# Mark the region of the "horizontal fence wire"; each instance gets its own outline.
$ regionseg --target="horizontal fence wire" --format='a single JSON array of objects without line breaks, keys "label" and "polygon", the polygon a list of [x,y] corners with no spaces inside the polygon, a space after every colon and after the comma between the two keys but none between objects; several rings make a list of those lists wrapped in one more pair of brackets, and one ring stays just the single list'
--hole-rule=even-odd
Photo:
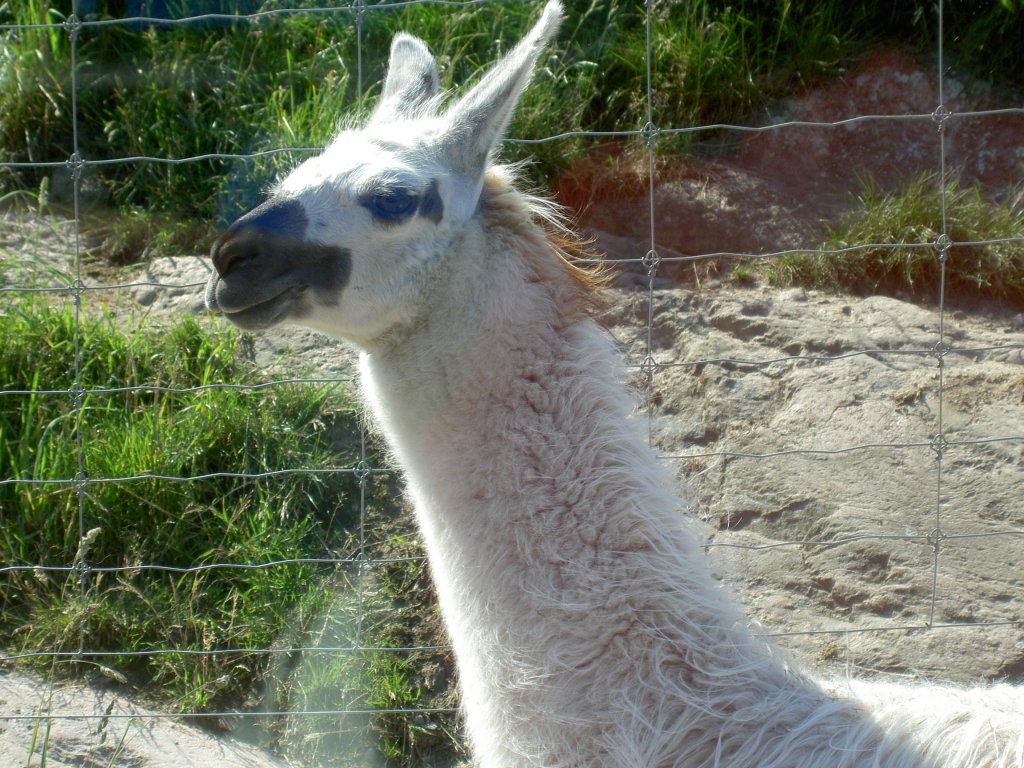
[{"label": "horizontal fence wire", "polygon": [[[759,253],[725,252],[661,256],[656,228],[657,144],[661,138],[706,133],[748,135],[795,131],[835,131],[878,122],[930,123],[940,127],[964,120],[1024,114],[1024,107],[951,112],[944,106],[941,33],[938,70],[939,91],[934,112],[917,114],[860,114],[833,121],[785,120],[762,126],[719,124],[656,127],[652,99],[660,85],[652,68],[652,39],[672,32],[657,27],[651,0],[645,4],[647,29],[645,114],[634,115],[636,128],[610,131],[568,130],[537,137],[512,137],[507,141],[526,146],[556,143],[574,139],[639,140],[647,144],[649,249],[635,258],[607,258],[600,262],[647,270],[644,359],[626,361],[649,398],[660,373],[676,368],[768,369],[774,366],[832,366],[855,358],[921,358],[922,365],[938,370],[938,418],[934,434],[925,440],[910,439],[823,447],[800,446],[766,451],[704,450],[659,454],[665,462],[752,460],[780,461],[799,456],[835,457],[854,453],[928,451],[936,455],[936,503],[927,533],[871,533],[759,543],[722,537],[706,543],[707,549],[759,551],[808,546],[825,550],[867,540],[912,542],[932,547],[932,611],[927,621],[880,623],[876,626],[766,632],[773,637],[931,631],[977,631],[1000,626],[1021,626],[1024,621],[943,622],[935,614],[943,542],[1001,537],[1024,537],[1024,529],[966,532],[944,529],[945,454],[953,448],[1024,442],[1024,425],[1017,425],[1013,435],[951,440],[942,421],[943,376],[946,357],[970,359],[993,351],[1024,351],[1022,343],[959,348],[949,342],[944,326],[948,310],[943,293],[938,296],[939,328],[932,345],[905,349],[863,349],[832,355],[801,354],[745,359],[723,357],[659,360],[651,331],[658,311],[660,265],[722,260],[769,261],[805,254],[843,256],[890,248],[940,252],[952,245],[965,248],[1024,242],[1024,236],[952,243],[945,220],[938,241],[910,243],[859,243],[843,248],[795,248]],[[82,157],[78,142],[78,115],[74,114],[74,149],[65,161],[0,162],[0,169],[69,169],[74,180],[74,264],[71,272],[50,275],[60,285],[0,284],[0,292],[70,296],[80,332],[82,307],[96,295],[145,287],[167,290],[201,290],[205,283],[134,280],[121,283],[92,283],[84,277],[80,219],[81,176],[85,169],[140,163],[174,166],[216,161],[248,163],[281,155],[300,159],[321,151],[321,146],[275,147],[247,153],[208,153],[185,157],[152,156]],[[202,14],[175,19],[144,16],[105,19],[81,18],[75,9],[69,18],[57,23],[0,25],[0,33],[42,29],[65,35],[72,48],[72,96],[82,87],[76,76],[76,42],[94,30],[111,27],[188,28],[212,23],[228,25],[269,24],[286,17],[331,15],[350,20],[359,30],[358,94],[363,92],[361,20],[364,14],[391,11],[415,5],[471,7],[500,0],[413,0],[375,4],[360,1],[319,7],[267,9],[248,14]],[[366,496],[359,504],[358,553],[355,557],[302,557],[263,562],[216,562],[178,566],[156,563],[111,567],[88,564],[84,559],[66,563],[23,563],[0,567],[0,579],[19,574],[40,578],[52,575],[78,576],[81,584],[94,577],[151,573],[187,576],[216,571],[260,571],[301,566],[356,569],[360,579],[377,567],[406,563],[422,568],[425,556],[391,558],[366,554]],[[346,475],[362,480],[395,475],[395,467],[371,465],[364,433],[359,450],[363,459],[349,467],[285,467],[265,472],[215,472],[186,476],[146,473],[129,476],[95,477],[85,475],[82,456],[89,434],[79,433],[75,450],[80,468],[76,477],[0,477],[0,486],[17,485],[39,493],[51,487],[70,487],[78,503],[78,540],[88,535],[90,488],[139,482],[202,483],[220,478],[252,482],[293,475]],[[74,648],[42,648],[13,653],[4,648],[0,663],[32,659],[82,660],[137,656],[152,657],[372,653],[399,654],[446,650],[445,646],[314,645],[285,643],[280,647],[202,649],[155,647],[140,650],[91,648],[81,642]],[[156,384],[116,387],[83,387],[80,374],[84,361],[81,340],[76,347],[70,387],[11,388],[0,391],[0,399],[31,397],[71,398],[80,419],[86,398],[132,394],[189,394],[222,389],[257,393],[288,385],[322,386],[352,383],[353,375],[281,377],[250,384],[227,383],[177,388]],[[144,714],[51,712],[46,716],[57,719],[180,718],[206,719],[227,716],[259,719],[300,715],[346,717],[389,714],[408,716],[453,713],[452,707],[351,707],[333,709],[171,712]],[[35,720],[39,715],[4,712],[0,704],[0,720]],[[947,179],[942,141],[936,162],[939,179]]]}]

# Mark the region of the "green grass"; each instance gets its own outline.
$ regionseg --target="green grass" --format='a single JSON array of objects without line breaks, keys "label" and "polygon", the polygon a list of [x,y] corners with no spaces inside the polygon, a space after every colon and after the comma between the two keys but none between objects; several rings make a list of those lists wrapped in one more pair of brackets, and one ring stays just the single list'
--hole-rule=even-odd
[{"label": "green grass", "polygon": [[[822,248],[836,253],[787,255],[767,263],[764,268],[768,281],[778,285],[797,285],[832,290],[838,286],[855,293],[901,293],[929,303],[938,301],[941,276],[939,250],[926,244],[935,243],[944,231],[952,244],[945,255],[944,298],[960,304],[993,304],[1024,309],[1024,191],[1004,201],[986,200],[979,186],[961,187],[955,181],[942,185],[932,173],[911,178],[901,189],[891,193],[881,193],[872,182],[866,182],[849,215],[829,228],[829,235]],[[947,213],[943,223],[943,202]]]},{"label": "green grass", "polygon": [[[320,393],[285,386],[261,393],[215,388],[182,393],[155,393],[148,389],[120,394],[85,394],[77,410],[68,394],[6,395],[0,403],[0,477],[43,484],[11,483],[0,487],[0,512],[4,520],[2,564],[72,564],[79,549],[79,499],[72,487],[43,481],[74,478],[79,470],[78,440],[85,476],[98,479],[151,475],[185,477],[220,472],[262,472],[285,466],[328,466],[334,460],[322,436],[324,419],[334,418]],[[83,595],[75,578],[57,573],[15,576],[2,587],[2,620],[16,641],[12,648],[76,648],[83,633],[86,647],[135,649],[150,646],[256,647],[270,643],[296,596],[315,574],[306,567],[254,572],[209,572],[186,576],[158,573],[94,575]],[[353,512],[351,480],[313,477],[283,481],[211,479],[198,483],[142,479],[119,482],[88,482],[83,491],[85,529],[98,529],[85,555],[94,566],[126,566],[154,563],[180,567],[219,562],[259,562],[296,556],[329,547],[332,526]],[[176,388],[204,387],[224,380],[245,381],[228,337],[214,336],[189,319],[161,334],[122,334],[108,317],[84,320],[77,334],[82,389],[155,385]],[[0,353],[0,381],[3,389],[72,389],[76,329],[73,315],[66,310],[15,302],[0,317],[7,343]],[[172,663],[158,660],[150,671],[163,684],[182,685],[181,698],[201,701],[210,694],[200,660],[174,671]],[[266,622],[258,611],[278,598],[283,601],[276,622]],[[352,408],[335,392],[333,408]],[[130,670],[138,664],[126,658],[115,661]]]},{"label": "green grass", "polygon": [[[456,7],[432,5],[366,10],[362,17],[362,75],[360,84],[355,13],[284,14],[234,23],[146,27],[119,25],[82,28],[78,40],[78,142],[83,158],[95,160],[140,156],[183,158],[216,153],[250,153],[272,148],[321,145],[344,123],[370,108],[385,69],[389,39],[402,28],[423,36],[437,54],[445,87],[470,82],[534,20],[537,4],[515,2]],[[931,5],[770,0],[700,0],[684,3],[654,3],[652,120],[662,129],[706,123],[760,122],[772,100],[835,75],[868,44],[894,39],[931,54],[936,32]],[[564,31],[524,99],[509,134],[527,139],[576,130],[636,130],[646,121],[646,25],[641,5],[610,0],[568,0]],[[206,160],[180,164],[125,162],[90,169],[84,184],[91,200],[106,200],[121,215],[86,219],[115,261],[138,260],[156,222],[186,236],[162,238],[169,250],[206,242],[210,233],[256,202],[265,186],[298,159],[288,154],[252,160]],[[61,28],[0,31],[0,160],[64,162],[73,150],[69,37]],[[948,10],[948,56],[995,82],[1024,85],[1024,53],[1017,43],[1024,31],[1021,0],[992,1],[963,8],[955,4]],[[557,174],[574,152],[592,146],[582,139],[507,148],[509,159],[534,158],[537,181]],[[0,23],[60,23],[71,9],[66,0],[52,10],[41,0],[0,4]],[[40,187],[51,170],[0,169],[0,190]],[[242,11],[291,5],[210,0],[202,10]],[[692,138],[679,136],[659,141],[662,152],[683,150]],[[121,14],[120,5],[99,1],[101,19]],[[68,200],[67,188],[49,190],[51,200]]]},{"label": "green grass", "polygon": [[[165,706],[188,712],[245,707],[259,699],[266,710],[423,707],[449,695],[446,681],[430,690],[420,682],[422,657],[387,652],[262,654],[252,649],[409,645],[429,607],[395,616],[395,601],[410,601],[406,588],[426,589],[417,561],[372,566],[360,580],[357,565],[292,563],[253,569],[214,568],[185,573],[142,568],[153,563],[182,569],[219,563],[255,564],[307,557],[355,558],[364,544],[370,558],[420,556],[411,521],[400,516],[393,482],[375,476],[367,487],[369,530],[359,532],[362,489],[352,473],[300,474],[254,479],[207,477],[200,481],[168,480],[229,472],[260,473],[286,468],[352,467],[359,459],[360,432],[351,397],[336,386],[283,385],[249,390],[213,386],[256,383],[255,375],[239,360],[236,337],[187,318],[164,330],[126,332],[109,315],[75,317],[71,310],[17,297],[0,309],[0,389],[32,392],[0,395],[0,479],[17,481],[0,485],[0,566],[89,564],[92,568],[123,568],[115,572],[42,570],[10,571],[0,581],[0,630],[5,654],[86,649],[126,651],[120,655],[35,662],[66,671],[96,669]],[[364,745],[396,760],[452,748],[450,718],[411,720],[395,714],[349,719]],[[317,751],[324,740],[306,719],[260,721],[260,739],[283,745],[288,729],[304,731],[292,750]],[[78,408],[73,399],[76,343],[82,396]],[[76,477],[80,465],[87,479],[80,495],[63,480]],[[181,652],[131,655],[154,648]],[[420,634],[416,644],[443,644]],[[316,685],[304,676],[316,669]]]},{"label": "green grass", "polygon": [[[418,536],[406,522],[374,526],[379,535],[370,548],[381,561],[367,570],[363,591],[336,588],[318,611],[309,613],[303,633],[315,647],[347,646],[357,629],[373,649],[355,653],[308,653],[300,660],[281,659],[271,674],[273,693],[266,702],[284,711],[315,712],[340,708],[372,713],[341,717],[314,714],[286,718],[278,735],[279,751],[302,764],[367,765],[366,751],[376,754],[383,765],[447,765],[454,756],[465,755],[458,731],[458,718],[452,711],[409,713],[397,710],[450,709],[458,705],[450,652],[436,648],[444,636],[434,599]],[[416,648],[421,650],[393,652],[385,648]]]}]

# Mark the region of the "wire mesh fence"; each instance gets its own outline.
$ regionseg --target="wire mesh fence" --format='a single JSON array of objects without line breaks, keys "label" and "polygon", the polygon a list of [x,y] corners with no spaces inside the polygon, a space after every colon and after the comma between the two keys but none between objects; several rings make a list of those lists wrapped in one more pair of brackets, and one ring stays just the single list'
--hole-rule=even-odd
[{"label": "wire mesh fence", "polygon": [[[654,95],[673,84],[660,81],[656,52],[673,33],[651,2],[635,8],[645,19],[644,85],[618,130],[565,130],[553,124],[546,134],[509,139],[525,151],[577,141],[633,144],[643,234],[605,260],[634,276],[625,290],[632,303],[609,320],[645,400],[651,439],[680,474],[692,479],[693,509],[714,524],[706,548],[727,571],[781,549],[789,554],[773,568],[814,561],[804,582],[793,576],[791,590],[817,590],[839,617],[814,626],[803,615],[773,624],[772,614],[788,610],[778,590],[757,603],[757,583],[745,590],[768,634],[824,660],[880,667],[878,654],[854,646],[861,635],[886,646],[894,634],[915,643],[945,643],[951,631],[1009,650],[1008,676],[1024,658],[1024,601],[1018,562],[977,558],[996,539],[1010,552],[1024,543],[1020,490],[1024,472],[1024,425],[1011,407],[983,433],[959,423],[949,398],[981,398],[998,386],[1022,400],[1023,377],[972,383],[972,365],[993,358],[1021,363],[1022,333],[993,333],[963,346],[947,296],[947,265],[954,250],[1024,242],[1024,232],[983,240],[957,238],[948,135],[960,124],[1024,117],[1024,108],[953,109],[942,48],[943,5],[934,10],[939,29],[933,108],[923,111],[851,114],[823,120],[779,119],[765,125],[660,125]],[[104,472],[90,446],[116,450],[95,428],[94,414],[118,399],[130,399],[136,415],[159,409],[203,410],[206,395],[235,392],[250,409],[269,409],[269,401],[301,387],[330,395],[352,384],[349,367],[332,375],[276,372],[230,384],[198,378],[176,383],[119,378],[116,362],[106,379],[94,377],[93,314],[132,289],[201,293],[203,283],[120,278],[116,270],[93,276],[81,227],[88,174],[111,165],[205,167],[214,160],[242,165],[303,158],[317,146],[261,147],[249,152],[200,151],[186,156],[91,156],[81,151],[78,94],[103,83],[82,80],[81,41],[107,29],[192,30],[217,25],[274,25],[302,17],[330,17],[354,30],[354,91],[360,99],[371,88],[363,57],[385,58],[384,50],[366,50],[366,17],[414,6],[436,6],[438,15],[501,2],[429,0],[255,9],[250,13],[136,14],[102,19],[80,0],[66,19],[0,25],[2,35],[39,31],[58,38],[70,51],[71,150],[66,158],[2,163],[2,168],[67,175],[70,216],[37,236],[64,249],[66,261],[35,253],[15,236],[5,255],[0,290],[6,299],[28,296],[65,305],[71,335],[62,377],[39,375],[0,391],[0,404],[63,400],[70,429],[63,471],[6,456],[4,526],[25,506],[60,494],[67,521],[66,548],[44,561],[21,561],[11,551],[0,571],[10,593],[30,594],[29,583],[59,582],[68,604],[59,646],[33,644],[31,632],[5,641],[3,666],[24,662],[90,665],[116,680],[123,660],[143,656],[154,670],[202,657],[191,673],[213,679],[239,668],[266,688],[258,702],[217,697],[217,685],[207,685],[201,701],[180,700],[148,715],[46,711],[46,718],[213,718],[252,736],[264,720],[278,721],[272,739],[288,758],[316,762],[344,741],[348,760],[401,759],[415,739],[455,754],[457,702],[445,692],[452,665],[442,635],[408,626],[380,632],[386,615],[405,612],[403,588],[426,591],[425,559],[410,529],[393,518],[398,479],[356,417],[345,429],[317,410],[307,431],[331,449],[315,461],[240,467],[207,464],[204,471]],[[665,246],[672,171],[661,149],[668,141],[699,134],[727,138],[846,135],[871,125],[924,125],[934,139],[933,180],[941,210],[935,236],[916,241],[683,252]],[[845,257],[884,249],[918,253],[938,265],[931,317],[895,347],[889,339],[877,346],[759,345],[763,334],[732,333],[747,346],[680,348],[671,332],[680,309],[701,323],[716,312],[713,292],[675,287],[681,273],[713,275],[720,264],[780,263],[805,254]],[[204,485],[213,497],[246,497],[229,524],[239,526],[261,488],[293,480],[297,495],[334,488],[329,533],[317,540],[322,548],[260,561],[198,551],[193,562],[94,563],[91,552],[98,537],[115,535],[122,519],[111,515],[108,488],[125,492],[139,505],[169,505],[167,488]],[[717,385],[745,396],[745,376],[777,379],[782,369],[856,380],[856,366],[879,361],[897,371],[900,390],[875,437],[852,429],[801,437],[774,422],[734,429],[734,439],[680,436],[665,405],[679,389]],[[181,643],[124,645],[131,627],[94,633],[105,620],[96,594],[114,589],[145,604],[148,590],[171,590],[179,602],[199,601],[214,581],[240,575],[248,579],[241,590],[285,590],[315,583],[317,596],[295,603],[287,634],[256,646],[224,646],[203,638],[220,637],[211,626],[181,631],[182,616],[165,619]],[[799,490],[779,489],[774,510],[748,500],[725,506],[726,475],[743,477],[745,462],[772,463],[801,482],[847,482],[837,461],[891,489],[897,504],[916,507],[910,519],[884,520],[858,509],[860,527],[815,526],[813,518],[838,500],[810,502]],[[906,594],[916,611],[888,603],[860,622],[845,616],[873,595],[844,589],[834,573],[822,574],[820,563],[847,547],[891,578],[891,557],[925,588]],[[970,463],[1013,475],[1011,496],[979,498],[979,508],[951,510],[950,484],[970,477],[957,469]],[[973,572],[980,585],[997,575],[971,562],[1019,573],[977,593],[999,604],[995,611],[946,604],[943,593],[950,580]],[[902,407],[926,402],[933,419],[928,433],[900,432]],[[1020,140],[1015,155],[1002,158],[1012,185],[1022,183]],[[756,321],[781,306],[755,296],[745,312]],[[751,529],[751,521],[774,521],[787,520],[775,533]],[[0,721],[37,720],[41,713],[3,712]],[[411,664],[430,669],[413,682],[403,679]],[[926,474],[906,457],[928,457]],[[226,417],[201,422],[215,434]],[[8,213],[8,230],[17,231],[18,214]],[[842,646],[838,652],[821,643],[822,635]],[[892,545],[883,556],[865,545]],[[270,535],[273,519],[252,536]]]}]

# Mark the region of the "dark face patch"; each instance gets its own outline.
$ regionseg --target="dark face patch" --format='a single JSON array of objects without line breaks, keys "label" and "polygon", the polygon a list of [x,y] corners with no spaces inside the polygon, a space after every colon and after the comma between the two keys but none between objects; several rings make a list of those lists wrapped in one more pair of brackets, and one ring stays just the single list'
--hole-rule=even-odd
[{"label": "dark face patch", "polygon": [[435,179],[421,199],[418,210],[418,215],[428,219],[436,225],[440,224],[443,218],[444,208],[443,201],[440,195],[438,182]]},{"label": "dark face patch", "polygon": [[280,236],[298,239],[304,235],[309,221],[304,208],[297,200],[276,198],[272,197],[241,217],[232,224],[229,231],[249,227]]},{"label": "dark face patch", "polygon": [[291,317],[301,317],[311,309],[311,301],[323,306],[336,305],[351,273],[351,252],[346,248],[309,242],[303,238],[307,224],[306,212],[297,201],[270,200],[239,219],[216,240],[210,253],[217,273],[211,279],[207,294],[208,303],[221,310],[235,323],[246,328],[265,328]]}]

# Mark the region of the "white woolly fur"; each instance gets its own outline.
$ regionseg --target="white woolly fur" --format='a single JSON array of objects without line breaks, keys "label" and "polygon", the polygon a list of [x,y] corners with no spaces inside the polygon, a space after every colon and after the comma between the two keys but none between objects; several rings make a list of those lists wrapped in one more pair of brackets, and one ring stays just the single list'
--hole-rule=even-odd
[{"label": "white woolly fur", "polygon": [[490,175],[480,222],[468,228],[460,247],[472,251],[473,269],[438,288],[436,311],[400,344],[364,357],[365,394],[407,476],[458,662],[468,726],[480,768],[599,766],[610,768],[758,768],[1024,766],[1024,693],[1008,685],[976,690],[873,684],[821,684],[794,669],[766,640],[751,633],[746,620],[709,572],[699,541],[632,415],[635,403],[624,384],[618,355],[596,323],[582,315],[566,317],[559,295],[572,278],[558,267],[547,275],[563,285],[533,280],[538,259],[558,264],[528,203],[496,173]]}]

